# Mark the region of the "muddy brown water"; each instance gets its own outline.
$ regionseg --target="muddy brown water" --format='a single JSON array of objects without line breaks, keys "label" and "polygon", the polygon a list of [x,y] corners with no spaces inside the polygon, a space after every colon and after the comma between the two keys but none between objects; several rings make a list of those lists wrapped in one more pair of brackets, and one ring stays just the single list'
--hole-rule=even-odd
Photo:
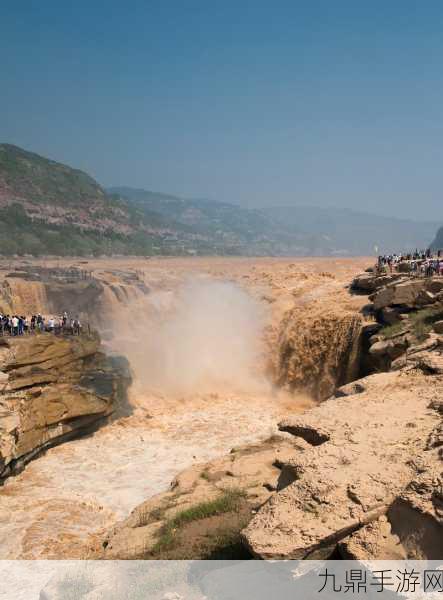
[{"label": "muddy brown water", "polygon": [[[104,427],[90,436],[72,441],[51,449],[28,465],[22,473],[8,480],[0,491],[0,559],[83,558],[91,541],[128,514],[137,505],[151,496],[165,490],[177,473],[193,464],[204,462],[229,452],[232,447],[263,440],[276,431],[278,421],[290,412],[306,410],[312,404],[304,396],[276,393],[271,390],[223,389],[172,396],[135,385],[131,392],[133,414]],[[150,287],[170,291],[191,274],[197,272],[215,280],[230,280],[245,289],[270,309],[267,334],[270,340],[277,340],[277,324],[287,310],[300,300],[301,310],[308,310],[311,302],[329,303],[340,299],[356,310],[365,300],[348,298],[344,285],[370,261],[366,259],[194,259],[157,259],[149,262],[149,271],[140,261],[99,261],[90,265],[99,277],[108,277],[104,272],[114,269],[144,269],[144,276]],[[26,302],[26,288],[19,285],[23,306]],[[37,297],[28,301],[35,304]]]}]

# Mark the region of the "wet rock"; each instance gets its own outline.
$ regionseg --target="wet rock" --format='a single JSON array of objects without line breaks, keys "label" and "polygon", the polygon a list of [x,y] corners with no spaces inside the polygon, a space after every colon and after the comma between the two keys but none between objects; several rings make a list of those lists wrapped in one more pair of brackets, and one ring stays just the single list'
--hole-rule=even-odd
[{"label": "wet rock", "polygon": [[362,380],[358,380],[345,385],[337,389],[334,395],[335,398],[350,396],[364,392],[366,388],[363,379]]},{"label": "wet rock", "polygon": [[399,310],[395,308],[390,307],[386,307],[381,310],[381,319],[384,324],[391,325],[397,323],[401,321],[401,314]]},{"label": "wet rock", "polygon": [[378,323],[367,323],[363,324],[361,329],[362,333],[362,335],[368,338],[378,333],[382,327],[382,325]]},{"label": "wet rock", "polygon": [[369,293],[373,293],[376,289],[376,279],[372,273],[365,272],[356,277],[352,282],[351,287],[353,290]]},{"label": "wet rock", "polygon": [[369,344],[372,345],[384,340],[385,339],[383,335],[381,334],[375,334],[377,335],[372,335],[369,339]]}]

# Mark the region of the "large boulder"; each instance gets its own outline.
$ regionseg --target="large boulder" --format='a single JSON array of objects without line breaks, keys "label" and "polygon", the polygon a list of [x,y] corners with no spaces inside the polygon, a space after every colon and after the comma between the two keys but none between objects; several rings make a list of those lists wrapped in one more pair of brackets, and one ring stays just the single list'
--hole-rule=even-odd
[{"label": "large boulder", "polygon": [[373,302],[375,310],[380,310],[384,308],[392,305],[394,296],[394,290],[393,286],[387,286],[382,288],[377,292],[369,297]]},{"label": "large boulder", "polygon": [[431,304],[436,301],[435,295],[427,290],[425,280],[417,279],[415,280],[411,279],[398,283],[393,283],[383,288],[374,294],[372,298],[374,303],[374,310],[380,310],[389,307],[395,306],[412,307],[417,307]]},{"label": "large boulder", "polygon": [[[379,374],[372,377],[369,389],[355,395],[326,401],[305,415],[294,420],[293,435],[301,435],[306,446],[289,460],[286,468],[294,474],[292,482],[272,496],[254,517],[243,532],[245,542],[255,557],[266,559],[289,559],[322,558],[329,556],[337,543],[387,512],[422,470],[416,459],[425,453],[428,438],[441,420],[437,412],[428,410],[430,400],[438,397],[440,381],[411,372]],[[400,531],[395,517],[395,533],[402,541],[411,538],[409,548],[413,543],[413,528],[404,520],[404,531]],[[307,446],[305,431],[319,428],[322,439],[330,438],[319,444]],[[434,547],[441,555],[443,539],[440,533],[439,545]],[[411,516],[422,507],[411,505]],[[284,430],[290,431],[290,419],[284,422]]]},{"label": "large boulder", "polygon": [[393,297],[392,304],[397,305],[415,305],[417,298],[422,297],[426,293],[423,282],[420,280],[415,281],[411,279],[410,281],[404,282],[397,285],[393,286],[394,295]]},{"label": "large boulder", "polygon": [[408,347],[408,343],[405,337],[402,336],[397,338],[389,340],[384,340],[378,341],[371,346],[369,350],[370,355],[377,357],[387,356],[392,360],[394,360],[403,354]]},{"label": "large boulder", "polygon": [[367,293],[373,293],[376,289],[376,276],[372,273],[365,272],[361,274],[354,278],[350,287],[354,290]]},{"label": "large boulder", "polygon": [[443,320],[442,320],[435,322],[433,326],[434,332],[436,332],[438,334],[443,334]]},{"label": "large boulder", "polygon": [[351,289],[358,292],[370,294],[380,289],[390,283],[398,280],[402,278],[401,273],[395,273],[383,275],[377,275],[371,272],[365,272],[354,278],[351,285]]},{"label": "large boulder", "polygon": [[9,339],[0,354],[0,480],[23,467],[28,461],[44,449],[81,434],[89,431],[114,412],[123,397],[128,380],[128,374],[115,369],[115,364],[100,351],[100,340],[96,335],[68,336],[56,336],[51,333]]}]

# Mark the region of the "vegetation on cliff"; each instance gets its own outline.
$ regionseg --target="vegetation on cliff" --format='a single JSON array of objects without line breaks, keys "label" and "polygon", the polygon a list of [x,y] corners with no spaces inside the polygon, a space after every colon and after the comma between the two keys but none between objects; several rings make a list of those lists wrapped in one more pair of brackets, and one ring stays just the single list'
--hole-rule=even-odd
[{"label": "vegetation on cliff", "polygon": [[71,205],[89,207],[91,203],[102,203],[105,195],[103,190],[92,177],[81,171],[43,157],[10,144],[0,144],[0,172],[4,191],[9,191],[12,197],[21,198],[40,203],[50,203],[56,205]]},{"label": "vegetation on cliff", "polygon": [[371,215],[343,209],[320,209],[313,207],[295,206],[255,210],[228,203],[183,198],[127,187],[104,189],[86,173],[9,144],[0,144],[0,255],[46,254],[67,255],[184,255],[188,254],[211,255],[289,255],[372,254],[376,243],[382,251],[426,245],[435,230],[435,223],[420,223]]}]

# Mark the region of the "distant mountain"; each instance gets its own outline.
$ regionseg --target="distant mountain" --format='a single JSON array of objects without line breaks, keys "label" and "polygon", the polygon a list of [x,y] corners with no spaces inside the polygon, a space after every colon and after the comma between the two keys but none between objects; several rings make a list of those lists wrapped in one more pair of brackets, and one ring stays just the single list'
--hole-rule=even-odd
[{"label": "distant mountain", "polygon": [[308,234],[319,236],[323,239],[323,248],[326,253],[344,253],[354,255],[373,255],[377,246],[379,253],[388,253],[398,251],[409,251],[416,248],[426,248],[435,231],[435,222],[417,222],[405,219],[385,217],[348,209],[311,207],[303,206],[294,206],[290,207],[275,207],[262,210],[274,223],[287,231],[303,231]]},{"label": "distant mountain", "polygon": [[235,205],[204,200],[185,199],[173,196],[129,187],[109,188],[112,193],[124,198],[138,207],[162,214],[167,219],[188,226],[201,233],[210,234],[214,240],[229,239],[240,254],[309,255],[374,255],[376,246],[380,253],[409,250],[426,247],[435,230],[435,222],[416,222],[405,219],[384,217],[346,209],[310,207],[305,206],[273,207],[256,210],[243,209]]},{"label": "distant mountain", "polygon": [[435,232],[435,223],[416,223],[402,219],[391,219],[343,209],[325,209],[295,206],[254,210],[242,208],[233,204],[194,199],[184,199],[176,196],[127,187],[104,189],[86,173],[9,144],[0,144],[0,255],[28,254],[81,255],[101,254],[166,255],[196,254],[201,255],[302,256],[374,254],[374,245],[382,252],[396,251],[425,247]]},{"label": "distant mountain", "polygon": [[144,211],[159,213],[171,223],[189,227],[193,231],[205,235],[209,234],[220,240],[224,238],[232,238],[232,243],[240,243],[244,241],[256,242],[259,238],[266,239],[269,233],[269,219],[263,214],[257,210],[248,210],[232,204],[203,200],[187,199],[165,194],[127,187],[108,188],[109,193],[125,199]]},{"label": "distant mountain", "polygon": [[439,250],[439,249],[443,250],[443,226],[438,229],[438,230],[430,246],[432,249]]}]

